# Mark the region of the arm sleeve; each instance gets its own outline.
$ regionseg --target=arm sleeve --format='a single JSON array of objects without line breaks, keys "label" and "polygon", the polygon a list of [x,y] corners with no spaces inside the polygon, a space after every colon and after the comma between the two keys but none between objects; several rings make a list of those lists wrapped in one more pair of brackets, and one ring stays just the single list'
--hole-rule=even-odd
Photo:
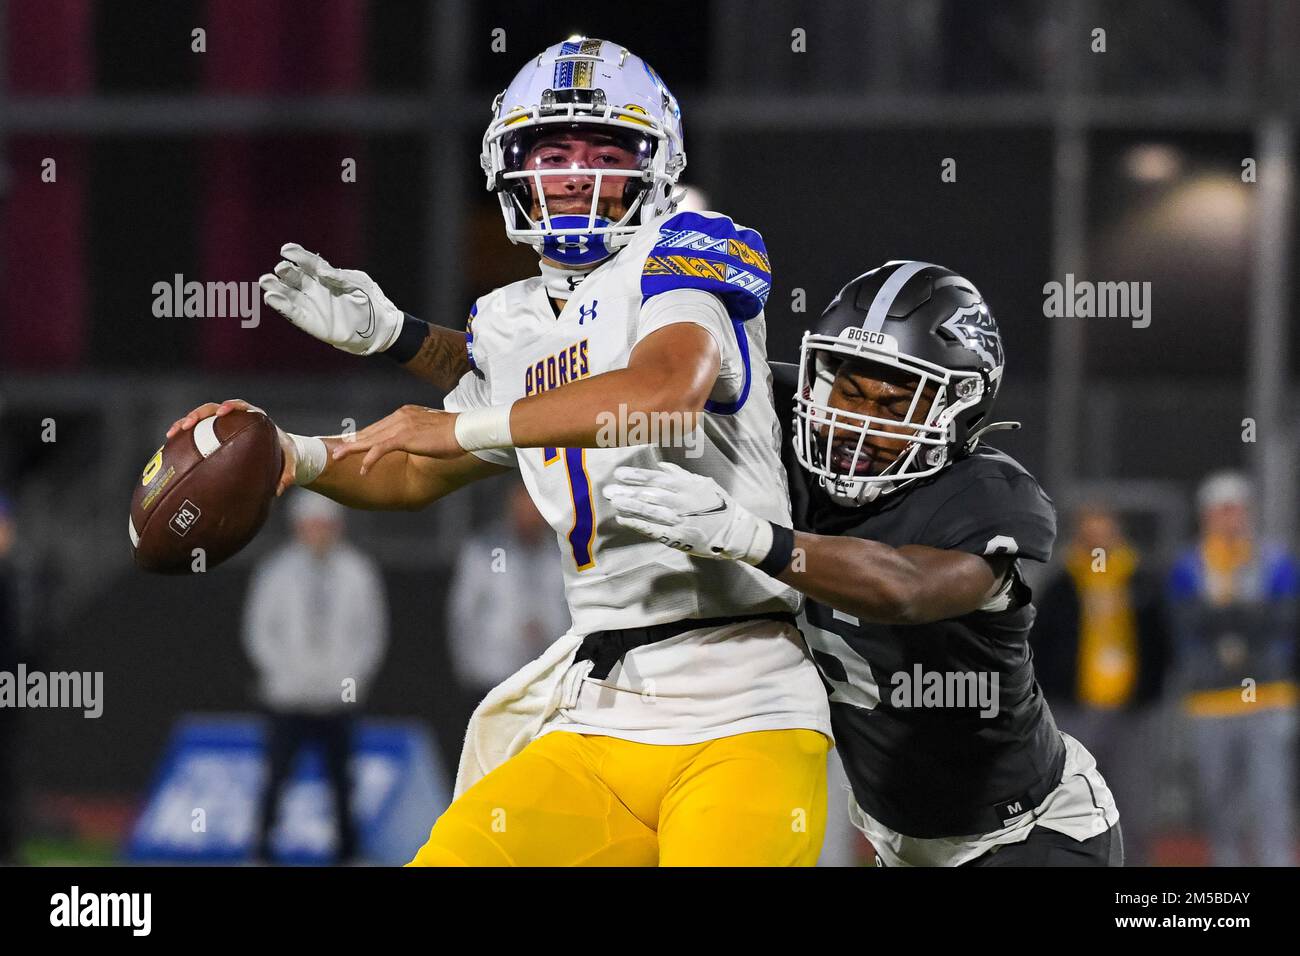
[{"label": "arm sleeve", "polygon": [[728,401],[736,398],[742,390],[745,378],[745,359],[733,324],[721,300],[711,293],[689,288],[679,288],[662,293],[644,301],[637,320],[636,341],[640,341],[652,333],[669,325],[686,322],[700,326],[715,340],[721,359],[720,370],[710,398],[716,401]]},{"label": "arm sleeve", "polygon": [[994,475],[975,479],[961,492],[953,496],[938,508],[927,525],[919,543],[938,548],[962,551],[982,556],[1006,555],[1046,562],[1050,557],[1056,533],[1055,508],[1033,478],[1026,473],[1012,476]]},{"label": "arm sleeve", "polygon": [[[486,378],[482,376],[475,369],[464,375],[454,389],[445,396],[442,407],[447,411],[458,412],[492,405],[489,385]],[[510,448],[476,450],[471,453],[484,461],[501,466],[514,468],[518,467],[515,449]]]}]

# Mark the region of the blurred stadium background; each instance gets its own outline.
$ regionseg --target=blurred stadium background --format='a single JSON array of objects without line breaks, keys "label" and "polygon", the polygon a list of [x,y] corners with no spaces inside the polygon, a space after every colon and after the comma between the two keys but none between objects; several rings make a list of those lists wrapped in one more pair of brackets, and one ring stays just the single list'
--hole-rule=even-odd
[{"label": "blurred stadium background", "polygon": [[[5,291],[0,317],[0,491],[10,500],[15,538],[5,568],[19,605],[9,629],[12,659],[48,671],[103,671],[104,716],[90,721],[74,711],[1,712],[17,861],[120,859],[176,725],[186,714],[251,712],[253,675],[238,638],[250,570],[289,534],[283,507],[247,553],[209,575],[183,581],[145,577],[131,567],[124,520],[133,480],[173,419],[202,400],[247,397],[296,433],[336,433],[346,417],[362,426],[406,402],[433,404],[441,397],[382,359],[354,360],[311,340],[265,308],[255,329],[234,318],[155,318],[153,284],[174,279],[255,282],[289,240],[371,274],[406,311],[459,328],[475,295],[533,272],[532,252],[508,244],[476,160],[491,101],[527,57],[572,33],[615,38],[652,62],[683,105],[689,181],[714,207],[763,232],[776,267],[767,316],[771,357],[792,360],[805,324],[849,278],[891,257],[938,261],[975,279],[1000,320],[1010,362],[998,414],[1027,426],[994,442],[1034,470],[1063,512],[1086,500],[1112,505],[1151,567],[1164,567],[1195,532],[1194,489],[1210,471],[1241,467],[1256,479],[1258,523],[1283,542],[1295,543],[1297,336],[1291,279],[1300,264],[1294,179],[1300,99],[1300,8],[1283,0],[991,0],[881,0],[507,3],[502,0],[318,0],[309,4],[250,0],[0,0],[0,245]],[[436,761],[453,768],[473,691],[453,679],[447,585],[466,536],[500,512],[510,483],[500,478],[415,515],[351,514],[349,537],[381,563],[391,610],[391,645],[365,709],[430,733]],[[1158,747],[1140,783],[1154,794],[1151,861],[1205,862],[1210,806],[1198,790],[1174,682],[1157,701]],[[1151,320],[1046,318],[1043,284],[1066,278],[1151,282]],[[206,52],[192,52],[192,30],[206,30]],[[356,182],[339,175],[345,158],[356,159]],[[956,159],[956,182],[941,178],[944,159]],[[1105,29],[1106,52],[1093,52],[1094,28]],[[45,159],[56,160],[57,181],[42,181]],[[1249,417],[1259,440],[1241,439]]]}]

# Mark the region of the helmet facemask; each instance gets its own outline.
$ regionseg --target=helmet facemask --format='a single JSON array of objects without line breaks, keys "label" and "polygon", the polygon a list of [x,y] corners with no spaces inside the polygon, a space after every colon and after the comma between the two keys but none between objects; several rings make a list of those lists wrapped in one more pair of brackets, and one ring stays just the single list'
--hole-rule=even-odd
[{"label": "helmet facemask", "polygon": [[[831,497],[842,505],[861,506],[914,480],[938,473],[962,451],[954,422],[983,398],[989,383],[981,372],[951,370],[897,351],[890,336],[878,335],[875,346],[862,340],[807,333],[802,344],[798,388],[795,401],[795,451],[799,463],[815,475]],[[842,406],[855,404],[844,396],[853,394],[855,376],[907,389],[891,406],[897,417],[860,412]],[[836,395],[837,378],[842,386]]]},{"label": "helmet facemask", "polygon": [[[642,223],[673,208],[673,188],[683,162],[667,162],[670,152],[680,159],[680,141],[670,150],[669,134],[654,118],[638,110],[605,104],[603,90],[547,90],[539,106],[512,110],[490,125],[484,139],[484,167],[499,197],[509,239],[533,246],[542,255],[562,264],[585,265],[601,262],[626,244]],[[605,140],[620,158],[617,165],[579,165],[563,162],[562,149],[548,155],[537,146],[562,133]],[[556,180],[571,181],[575,178],[590,181],[589,202],[571,208],[552,209],[557,197]],[[602,214],[612,205],[621,205],[616,218]],[[589,150],[601,159],[598,145]]]}]

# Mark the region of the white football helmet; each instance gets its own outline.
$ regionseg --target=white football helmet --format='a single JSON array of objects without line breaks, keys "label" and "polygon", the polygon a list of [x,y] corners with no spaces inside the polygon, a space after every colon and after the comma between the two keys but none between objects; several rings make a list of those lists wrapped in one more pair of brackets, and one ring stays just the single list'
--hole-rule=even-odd
[{"label": "white football helmet", "polygon": [[[528,63],[492,104],[493,118],[482,139],[481,163],[489,192],[497,192],[510,241],[529,245],[548,258],[564,264],[583,265],[601,262],[623,246],[642,223],[672,210],[678,198],[674,189],[685,163],[680,110],[676,100],[650,66],[621,45],[600,39],[574,38],[551,46]],[[523,168],[530,147],[543,133],[566,127],[599,128],[636,157],[635,168]],[[541,182],[547,176],[573,177],[575,173],[595,179],[590,208],[585,214],[551,214]],[[615,222],[599,214],[601,187],[607,176],[625,179],[624,214]],[[532,218],[534,195],[539,203],[540,219]]]}]

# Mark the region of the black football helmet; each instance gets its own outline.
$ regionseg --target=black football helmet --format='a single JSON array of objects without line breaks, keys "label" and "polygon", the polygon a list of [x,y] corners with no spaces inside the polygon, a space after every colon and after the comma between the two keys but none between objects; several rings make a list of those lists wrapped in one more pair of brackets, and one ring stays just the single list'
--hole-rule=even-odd
[{"label": "black football helmet", "polygon": [[[843,287],[802,341],[799,380],[795,398],[795,451],[800,464],[814,474],[832,497],[842,504],[861,505],[915,480],[932,475],[974,448],[982,433],[994,427],[1019,427],[1017,423],[987,423],[1003,375],[1004,355],[998,327],[978,290],[968,279],[936,264],[914,261],[891,261],[858,277]],[[919,380],[906,415],[899,420],[854,413],[828,404],[835,378],[849,359],[861,375],[893,368]],[[908,440],[895,459],[878,474],[869,474],[870,460],[861,454],[867,436]],[[927,408],[924,394],[932,383],[935,387]]]}]

